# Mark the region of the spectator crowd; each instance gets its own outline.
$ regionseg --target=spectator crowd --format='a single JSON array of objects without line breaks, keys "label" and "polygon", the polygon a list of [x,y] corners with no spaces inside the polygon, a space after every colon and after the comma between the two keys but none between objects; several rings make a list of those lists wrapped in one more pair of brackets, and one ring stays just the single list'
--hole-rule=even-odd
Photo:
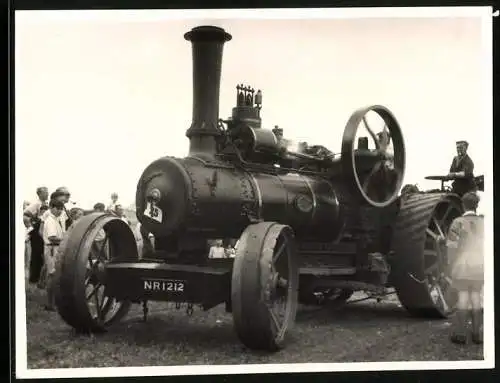
[{"label": "spectator crowd", "polygon": [[[34,202],[23,202],[23,221],[25,228],[25,268],[29,283],[46,290],[47,298],[45,309],[54,312],[54,284],[55,262],[58,253],[63,250],[67,237],[78,221],[88,212],[72,200],[68,188],[60,187],[50,194],[47,187],[38,187],[36,191],[37,197]],[[119,202],[117,193],[112,193],[110,203],[106,206],[100,202],[95,204],[92,211],[97,212],[108,212],[120,218],[130,226],[130,220],[126,217],[123,206]],[[139,231],[140,227],[133,228],[140,255],[142,253],[143,239]],[[105,236],[104,229],[96,236],[95,241],[104,240]]]},{"label": "spectator crowd", "polygon": [[[84,209],[71,199],[71,194],[67,187],[60,187],[50,194],[47,187],[38,187],[36,191],[37,197],[33,202],[25,201],[23,205],[23,221],[25,228],[25,269],[29,283],[46,290],[47,301],[44,308],[49,311],[54,311],[54,284],[55,262],[57,256],[64,248],[69,234],[79,220],[88,212],[105,212],[115,215],[131,226],[135,237],[139,255],[146,253],[154,248],[154,236],[143,229],[139,221],[133,228],[131,222],[127,217],[122,205],[118,200],[118,193],[112,193],[110,202],[106,205],[101,202],[95,204],[92,211]],[[235,246],[228,245],[223,247],[223,240],[214,240],[209,251],[209,258],[230,258],[235,256]],[[94,240],[94,244],[103,242],[106,236],[105,231],[101,230]]]}]

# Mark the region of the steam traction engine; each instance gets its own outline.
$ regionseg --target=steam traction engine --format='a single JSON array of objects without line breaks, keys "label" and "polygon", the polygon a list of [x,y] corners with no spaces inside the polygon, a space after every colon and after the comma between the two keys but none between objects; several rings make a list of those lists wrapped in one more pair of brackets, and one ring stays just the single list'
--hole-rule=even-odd
[{"label": "steam traction engine", "polygon": [[[223,303],[232,314],[237,335],[246,346],[253,349],[277,350],[283,346],[286,334],[293,325],[299,302],[307,304],[331,301],[345,301],[356,290],[377,290],[394,286],[403,305],[412,315],[427,317],[446,317],[452,310],[453,294],[449,293],[443,237],[451,220],[463,212],[460,202],[453,194],[431,193],[402,198],[398,196],[405,170],[405,151],[402,133],[397,120],[387,108],[375,105],[357,110],[348,120],[342,139],[340,157],[320,145],[301,144],[293,149],[279,127],[271,131],[261,128],[262,93],[241,85],[237,87],[236,105],[229,120],[219,120],[219,92],[223,44],[232,37],[222,29],[203,25],[184,35],[193,44],[193,122],[186,134],[191,144],[187,158],[162,157],[150,164],[139,178],[136,197],[137,218],[156,239],[153,249],[139,257],[133,233],[126,223],[114,216],[97,213],[84,216],[69,235],[68,243],[57,264],[58,293],[56,298],[59,315],[77,331],[92,332],[103,331],[126,314],[132,303],[142,303],[146,313],[148,301],[166,301],[186,305],[191,313],[195,304],[207,310]],[[235,259],[208,259],[207,241],[218,238],[238,240]],[[369,113],[378,115],[384,125],[383,131],[376,135],[366,118]],[[358,130],[363,125],[369,134],[356,140]],[[369,149],[369,136],[376,148]]]}]

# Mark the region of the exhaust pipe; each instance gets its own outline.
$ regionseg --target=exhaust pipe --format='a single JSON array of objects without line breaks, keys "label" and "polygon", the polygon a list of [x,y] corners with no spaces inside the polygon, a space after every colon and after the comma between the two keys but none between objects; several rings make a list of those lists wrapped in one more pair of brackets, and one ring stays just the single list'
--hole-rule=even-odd
[{"label": "exhaust pipe", "polygon": [[219,27],[209,26],[199,26],[184,34],[184,38],[192,43],[193,69],[193,108],[192,123],[186,134],[190,141],[189,155],[198,155],[212,157],[216,152],[216,139],[221,133],[218,128],[219,110],[219,95],[223,46],[225,42],[231,40],[232,36]]}]

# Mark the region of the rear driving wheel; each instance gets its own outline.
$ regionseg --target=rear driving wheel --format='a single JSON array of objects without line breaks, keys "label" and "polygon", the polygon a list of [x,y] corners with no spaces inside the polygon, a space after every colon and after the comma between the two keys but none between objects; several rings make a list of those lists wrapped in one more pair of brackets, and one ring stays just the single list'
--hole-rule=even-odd
[{"label": "rear driving wheel", "polygon": [[394,287],[403,306],[414,316],[433,318],[446,318],[454,311],[457,297],[457,293],[451,286],[451,280],[449,274],[449,260],[447,255],[445,238],[452,221],[464,212],[460,200],[453,194],[416,194],[410,195],[404,200],[396,223],[393,244],[393,249],[395,254],[393,272]]}]

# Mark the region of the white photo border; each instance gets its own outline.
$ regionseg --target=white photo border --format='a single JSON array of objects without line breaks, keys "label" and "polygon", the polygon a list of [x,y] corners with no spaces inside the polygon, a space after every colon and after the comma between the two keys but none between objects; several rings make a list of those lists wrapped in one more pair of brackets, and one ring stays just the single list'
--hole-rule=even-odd
[{"label": "white photo border", "polygon": [[[493,145],[484,148],[484,157],[492,159],[488,164],[485,173],[487,173],[482,203],[485,211],[492,213],[485,215],[486,232],[485,257],[484,308],[484,360],[480,361],[371,362],[349,363],[330,363],[223,365],[93,368],[27,369],[26,306],[24,267],[23,262],[15,262],[15,333],[16,337],[15,352],[16,374],[18,378],[114,377],[185,375],[314,372],[394,370],[478,369],[493,368],[495,364],[494,313],[493,224]],[[484,124],[487,136],[493,136],[492,22],[493,8],[488,6],[479,7],[370,8],[268,9],[223,10],[128,10],[16,11],[14,21],[20,19],[35,23],[39,20],[71,21],[88,19],[111,20],[115,22],[163,21],[171,19],[192,19],[204,23],[208,21],[216,25],[219,19],[293,19],[304,18],[327,19],[392,17],[396,18],[477,17],[482,19],[483,45],[483,89],[488,89],[484,94]],[[23,233],[24,228],[18,214],[14,214],[16,218],[15,227],[15,239],[16,259],[21,261],[24,243]],[[24,188],[21,178],[15,178],[15,208],[22,206]],[[22,138],[16,137],[15,153],[22,153]],[[16,171],[22,159],[20,156],[16,156]]]}]

